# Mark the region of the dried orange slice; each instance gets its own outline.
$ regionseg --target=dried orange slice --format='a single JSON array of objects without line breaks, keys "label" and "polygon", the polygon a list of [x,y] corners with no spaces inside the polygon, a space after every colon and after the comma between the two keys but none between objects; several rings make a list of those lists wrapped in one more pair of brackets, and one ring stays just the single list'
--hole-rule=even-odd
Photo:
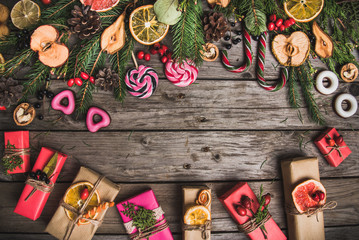
[{"label": "dried orange slice", "polygon": [[308,22],[312,20],[318,16],[322,10],[324,5],[324,0],[288,0],[284,2],[284,9],[287,15],[292,18],[294,19],[298,22]]},{"label": "dried orange slice", "polygon": [[40,17],[40,7],[34,2],[30,0],[22,0],[15,4],[15,5],[11,11],[11,12],[10,16],[13,23],[17,28],[22,29],[29,27],[39,21]]},{"label": "dried orange slice", "polygon": [[211,215],[209,209],[206,207],[201,205],[198,205],[191,207],[188,209],[184,215],[184,223],[190,225],[198,225],[205,224],[206,221],[211,219]]},{"label": "dried orange slice", "polygon": [[144,45],[151,45],[155,43],[159,42],[167,35],[170,26],[163,23],[158,22],[154,10],[153,5],[144,5],[134,10],[131,14],[129,19],[129,23],[130,31],[135,40]]},{"label": "dried orange slice", "polygon": [[[292,193],[292,196],[294,204],[297,210],[301,213],[306,212],[309,208],[313,208],[324,205],[326,201],[326,191],[323,185],[318,181],[312,179],[304,182],[296,186]],[[314,195],[317,191],[324,193],[324,199],[319,201],[315,201],[313,198],[313,193]]]},{"label": "dried orange slice", "polygon": [[[81,199],[81,192],[87,187],[89,192],[91,192],[94,186],[91,183],[87,182],[80,182],[70,186],[67,190],[63,199],[65,203],[66,203],[77,209],[81,208],[85,201]],[[85,210],[85,212],[86,212],[93,209],[94,207],[98,206],[100,202],[100,198],[99,194],[97,190],[96,189],[94,193]],[[65,208],[66,215],[67,215],[69,219],[74,220],[75,216],[72,212],[66,209]],[[88,218],[95,219],[97,218],[98,212],[94,211],[95,212],[89,212]],[[85,220],[81,220],[78,224],[88,224],[89,222]]]}]

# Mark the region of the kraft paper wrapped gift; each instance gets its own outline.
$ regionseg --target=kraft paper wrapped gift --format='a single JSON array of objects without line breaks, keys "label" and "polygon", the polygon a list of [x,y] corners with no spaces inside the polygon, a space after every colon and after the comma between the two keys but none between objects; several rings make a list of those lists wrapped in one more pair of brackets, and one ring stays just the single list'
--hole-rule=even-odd
[{"label": "kraft paper wrapped gift", "polygon": [[[39,218],[48,199],[50,195],[50,192],[45,192],[38,190],[35,191],[32,196],[25,201],[29,195],[33,190],[35,188],[27,183],[24,188],[16,207],[14,211],[16,213],[24,216],[33,220]],[[58,156],[55,168],[54,167],[53,175],[50,180],[54,185],[58,177],[65,162],[68,156],[64,154],[49,148],[43,147],[41,150],[36,162],[31,172],[35,172],[38,170],[43,170],[44,168],[56,152],[58,153]]]},{"label": "kraft paper wrapped gift", "polygon": [[[237,212],[235,208],[241,200],[243,196],[247,196],[253,200],[252,205],[252,209],[259,209],[259,203],[256,196],[252,190],[246,182],[240,182],[231,189],[224,194],[219,199],[223,205],[230,214],[237,224],[243,224],[249,221],[249,216],[253,216],[249,211],[247,216],[240,216]],[[287,239],[281,230],[271,217],[264,225],[266,229],[267,233],[267,240],[283,240]],[[251,232],[247,235],[250,239],[255,240],[266,240],[260,228],[258,228]]]},{"label": "kraft paper wrapped gift", "polygon": [[[318,159],[313,157],[314,158],[295,158],[290,160],[286,160],[281,162],[283,181],[284,186],[285,206],[290,209],[295,208],[292,197],[292,192],[297,185],[307,180],[312,179],[320,181],[320,178],[318,164]],[[323,212],[320,212],[316,215],[312,215],[310,218],[305,215],[297,215],[287,214],[287,219],[289,239],[294,240],[325,240],[324,223]]]},{"label": "kraft paper wrapped gift", "polygon": [[[191,207],[196,205],[196,201],[198,198],[199,193],[203,190],[208,190],[210,194],[212,190],[205,186],[184,186],[183,188],[182,186],[183,198],[183,213],[184,215],[187,210],[187,209]],[[183,239],[186,240],[191,240],[196,239],[200,240],[204,238],[203,237],[203,236],[207,236],[203,239],[209,240],[212,239],[210,235],[211,231],[210,229],[206,230],[197,229],[195,230],[184,230],[183,233]],[[209,204],[208,208],[211,212],[211,204]],[[182,224],[184,224],[183,221]],[[204,233],[202,232],[205,231]]]},{"label": "kraft paper wrapped gift", "polygon": [[[30,169],[30,162],[29,135],[29,131],[16,131],[14,132],[5,132],[4,135],[4,139],[5,151],[9,151],[9,154],[14,154],[14,153],[19,151],[23,153],[24,154],[19,156],[22,158],[23,162],[20,167],[16,167],[13,171],[8,170],[7,173],[9,174],[24,173],[29,171]],[[8,149],[7,146],[8,144],[12,145],[16,148],[13,151]]]},{"label": "kraft paper wrapped gift", "polygon": [[132,235],[138,233],[138,229],[132,225],[132,219],[128,217],[121,212],[125,210],[123,204],[131,203],[135,205],[144,207],[145,209],[154,210],[157,222],[155,227],[163,227],[159,230],[152,229],[151,236],[144,238],[139,238],[146,240],[146,239],[153,240],[173,240],[173,237],[169,227],[168,226],[162,209],[158,203],[153,191],[152,190],[148,190],[136,196],[121,202],[116,205],[121,216],[125,227],[128,234]]},{"label": "kraft paper wrapped gift", "polygon": [[[49,233],[55,237],[59,239],[82,240],[90,240],[93,236],[99,226],[95,225],[91,223],[83,225],[78,225],[72,221],[68,218],[64,207],[60,205],[51,220],[47,226],[45,231]],[[100,196],[101,202],[111,202],[115,199],[118,194],[119,190],[119,186],[106,178],[105,177],[101,179],[102,176],[98,173],[85,167],[81,167],[77,175],[72,184],[80,182],[88,182],[94,185],[99,180],[100,180],[96,189]],[[104,209],[106,210],[101,211],[95,220],[102,221],[108,209]],[[72,226],[73,230],[71,231]]]}]

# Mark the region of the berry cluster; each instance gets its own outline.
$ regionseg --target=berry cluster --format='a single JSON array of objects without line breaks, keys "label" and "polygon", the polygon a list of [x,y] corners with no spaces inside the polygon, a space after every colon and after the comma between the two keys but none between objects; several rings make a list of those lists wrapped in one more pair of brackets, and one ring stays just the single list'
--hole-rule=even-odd
[{"label": "berry cluster", "polygon": [[317,191],[311,195],[311,197],[314,201],[318,202],[324,200],[325,198],[325,193],[321,191]]},{"label": "berry cluster", "polygon": [[78,77],[69,79],[67,83],[68,86],[71,87],[75,84],[79,86],[82,86],[83,82],[83,80],[88,80],[93,84],[95,84],[95,78],[92,76],[88,76],[90,75],[84,72],[81,72],[80,76],[81,78]]},{"label": "berry cluster", "polygon": [[38,100],[43,100],[44,96],[45,96],[50,99],[52,99],[54,97],[54,93],[51,91],[46,90],[48,89],[43,89],[45,90],[40,90],[37,92],[37,96],[36,96]]},{"label": "berry cluster", "polygon": [[335,137],[335,139],[329,138],[327,138],[327,143],[328,141],[329,146],[334,147],[335,145],[339,145],[339,144],[343,143],[344,139],[343,141],[343,136],[339,135],[340,136]]},{"label": "berry cluster", "polygon": [[272,30],[279,31],[283,31],[288,28],[295,24],[295,20],[292,18],[290,18],[286,20],[280,19],[282,18],[277,19],[277,17],[275,14],[271,14],[269,18],[270,22],[268,23],[267,28],[270,31],[274,31]]},{"label": "berry cluster", "polygon": [[32,179],[39,180],[45,182],[47,184],[51,183],[50,182],[50,180],[45,172],[40,171],[42,170],[38,170],[35,172],[30,172],[29,175]]},{"label": "berry cluster", "polygon": [[[248,210],[254,215],[253,211],[252,210],[252,202],[254,201],[247,196],[243,196],[239,204],[236,208],[237,213],[241,216],[247,216],[247,210]],[[261,197],[264,198],[264,202],[263,207],[265,207],[270,203],[271,199],[271,195],[268,193]]]},{"label": "berry cluster", "polygon": [[[156,43],[151,47],[150,52],[153,55],[159,54],[161,57],[161,62],[164,63],[165,63],[172,58],[172,53],[167,46],[162,44],[162,47],[160,43]],[[137,54],[137,58],[140,60],[145,59],[143,60],[149,61],[151,58],[150,54],[146,53],[143,51],[139,51]]]},{"label": "berry cluster", "polygon": [[[230,35],[228,35],[224,36],[223,40],[227,41],[231,40],[232,44],[229,44],[231,43],[225,45],[225,48],[229,50],[230,49],[231,49],[233,43],[235,45],[241,42],[243,40],[238,36],[241,36],[242,32],[238,30],[236,31],[232,31],[231,30]],[[236,34],[235,35],[235,36],[231,38],[232,33]],[[233,24],[235,24],[234,21]],[[232,22],[231,25],[232,27]]]},{"label": "berry cluster", "polygon": [[31,35],[29,31],[25,29],[20,32],[16,33],[17,41],[17,50],[19,51],[25,48],[26,49],[30,47],[30,43]]}]

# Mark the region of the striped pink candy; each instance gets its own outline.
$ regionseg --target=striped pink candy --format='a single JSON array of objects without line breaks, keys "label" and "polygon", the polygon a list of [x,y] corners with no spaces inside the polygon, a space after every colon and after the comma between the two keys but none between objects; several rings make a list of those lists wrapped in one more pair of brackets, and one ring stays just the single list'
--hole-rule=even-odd
[{"label": "striped pink candy", "polygon": [[188,86],[194,82],[197,78],[198,74],[198,70],[195,66],[190,64],[186,61],[183,61],[180,65],[176,62],[172,61],[168,61],[166,64],[165,69],[165,74],[168,80],[170,81],[177,86],[181,87],[185,87]]}]

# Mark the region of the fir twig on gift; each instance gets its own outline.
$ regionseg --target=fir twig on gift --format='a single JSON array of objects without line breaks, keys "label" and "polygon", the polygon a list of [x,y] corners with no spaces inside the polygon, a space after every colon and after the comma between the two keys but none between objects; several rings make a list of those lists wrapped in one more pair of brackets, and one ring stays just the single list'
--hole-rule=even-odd
[{"label": "fir twig on gift", "polygon": [[[13,155],[15,156],[8,157],[4,156],[2,159],[4,167],[5,167],[5,173],[8,174],[8,171],[12,171],[18,167],[21,169],[22,169],[21,165],[23,164],[23,159],[18,155]],[[7,149],[16,149],[15,145],[11,144],[9,140],[8,139],[7,145],[4,147]]]}]

